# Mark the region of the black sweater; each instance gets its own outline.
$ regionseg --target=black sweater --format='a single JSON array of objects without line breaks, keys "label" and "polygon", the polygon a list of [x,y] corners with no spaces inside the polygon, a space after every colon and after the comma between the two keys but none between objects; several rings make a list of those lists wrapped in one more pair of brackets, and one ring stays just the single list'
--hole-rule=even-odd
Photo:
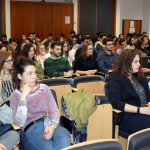
[{"label": "black sweater", "polygon": [[[113,73],[109,76],[107,86],[106,84],[106,89],[108,96],[109,99],[114,108],[124,111],[124,109],[125,103],[136,106],[140,106],[140,99],[133,86],[129,79],[127,79],[118,74],[113,72]],[[150,100],[150,93],[147,80],[144,78],[140,79],[137,79],[138,81],[143,87],[144,88],[147,100],[148,103]]]}]

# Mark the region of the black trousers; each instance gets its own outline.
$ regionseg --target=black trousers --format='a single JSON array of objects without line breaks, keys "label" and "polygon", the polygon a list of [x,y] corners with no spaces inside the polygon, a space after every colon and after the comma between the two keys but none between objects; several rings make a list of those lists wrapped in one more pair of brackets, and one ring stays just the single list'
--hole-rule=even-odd
[{"label": "black trousers", "polygon": [[145,115],[133,113],[124,113],[124,115],[122,116],[119,124],[120,130],[125,132],[131,134],[135,132],[139,131],[143,129],[150,128],[150,115]]}]

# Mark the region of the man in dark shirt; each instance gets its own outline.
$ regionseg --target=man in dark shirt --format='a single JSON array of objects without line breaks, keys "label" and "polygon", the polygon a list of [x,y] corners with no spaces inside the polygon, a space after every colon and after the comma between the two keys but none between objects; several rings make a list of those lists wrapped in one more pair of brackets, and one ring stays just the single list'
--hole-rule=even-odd
[{"label": "man in dark shirt", "polygon": [[101,72],[107,73],[111,72],[112,66],[112,65],[114,62],[117,56],[118,55],[114,52],[113,51],[113,45],[114,47],[112,39],[107,38],[103,40],[104,50],[104,51],[100,53],[97,57],[98,67]]}]

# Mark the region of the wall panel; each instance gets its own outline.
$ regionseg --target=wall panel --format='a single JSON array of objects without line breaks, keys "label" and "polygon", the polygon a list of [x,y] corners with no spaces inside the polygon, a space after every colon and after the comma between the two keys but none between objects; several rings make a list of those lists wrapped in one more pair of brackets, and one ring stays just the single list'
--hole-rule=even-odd
[{"label": "wall panel", "polygon": [[[68,4],[58,4],[60,5],[54,4],[53,7],[53,33],[56,35],[60,33],[64,33],[68,38],[70,32],[73,28],[73,19],[74,21],[73,14],[73,10],[72,5]],[[70,16],[70,24],[65,24],[65,16]]]},{"label": "wall panel", "polygon": [[89,34],[94,35],[96,31],[96,0],[80,0],[80,32],[83,34]]},{"label": "wall panel", "polygon": [[[67,37],[69,34],[70,30],[74,29],[73,28],[73,4],[71,3],[68,4],[64,3],[55,3],[31,2],[18,2],[12,1],[11,4],[11,36],[14,37],[18,37],[21,33],[27,34],[30,32],[36,32],[43,38],[44,38],[48,35],[47,34],[51,33],[55,36],[57,35],[55,34],[64,33]],[[70,16],[70,24],[65,24],[65,16]]]},{"label": "wall panel", "polygon": [[80,0],[80,22],[79,20],[80,26],[80,32],[83,34],[88,33],[92,35],[93,37],[97,32],[110,33],[115,33],[115,12],[116,0]]},{"label": "wall panel", "polygon": [[97,31],[105,33],[113,33],[113,0],[97,0]]},{"label": "wall panel", "polygon": [[0,34],[6,34],[6,25],[5,12],[5,0],[0,0]]}]

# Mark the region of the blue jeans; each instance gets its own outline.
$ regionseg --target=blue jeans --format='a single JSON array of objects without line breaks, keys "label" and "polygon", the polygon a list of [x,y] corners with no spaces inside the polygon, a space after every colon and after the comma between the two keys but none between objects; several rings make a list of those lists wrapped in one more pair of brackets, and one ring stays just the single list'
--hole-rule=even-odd
[{"label": "blue jeans", "polygon": [[41,122],[36,123],[33,125],[24,133],[24,137],[23,142],[25,150],[60,150],[70,145],[70,135],[68,131],[64,128],[60,127],[60,125],[58,125],[51,139],[50,140],[46,140],[43,138],[44,134],[44,125],[43,121],[39,121]]}]

